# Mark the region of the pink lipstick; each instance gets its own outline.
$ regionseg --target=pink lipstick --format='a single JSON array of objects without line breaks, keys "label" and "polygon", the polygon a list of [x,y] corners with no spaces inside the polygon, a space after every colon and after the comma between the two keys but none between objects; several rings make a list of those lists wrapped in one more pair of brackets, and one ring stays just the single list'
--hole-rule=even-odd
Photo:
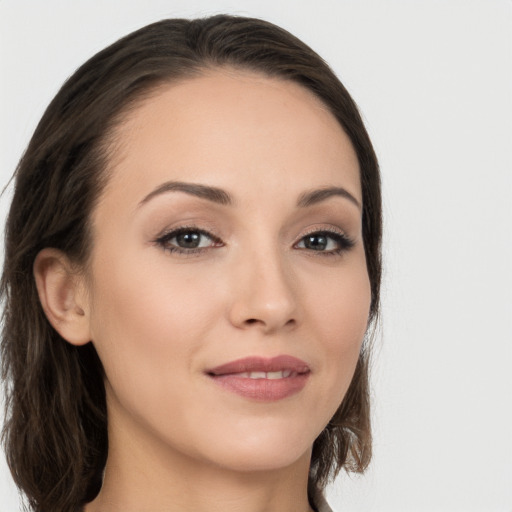
[{"label": "pink lipstick", "polygon": [[300,392],[304,387],[311,372],[309,366],[303,361],[290,355],[282,355],[273,358],[255,357],[249,357],[233,361],[208,370],[207,375],[215,382],[226,389],[244,397],[259,401],[277,401]]}]

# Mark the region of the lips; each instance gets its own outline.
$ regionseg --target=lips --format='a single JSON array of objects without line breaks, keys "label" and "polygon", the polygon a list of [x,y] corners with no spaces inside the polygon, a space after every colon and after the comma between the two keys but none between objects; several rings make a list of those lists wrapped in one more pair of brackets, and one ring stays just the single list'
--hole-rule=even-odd
[{"label": "lips", "polygon": [[310,374],[310,367],[303,361],[290,355],[282,355],[273,358],[253,357],[240,359],[209,369],[206,373],[215,383],[227,390],[247,398],[259,401],[274,401],[283,399],[300,392],[305,386]]}]

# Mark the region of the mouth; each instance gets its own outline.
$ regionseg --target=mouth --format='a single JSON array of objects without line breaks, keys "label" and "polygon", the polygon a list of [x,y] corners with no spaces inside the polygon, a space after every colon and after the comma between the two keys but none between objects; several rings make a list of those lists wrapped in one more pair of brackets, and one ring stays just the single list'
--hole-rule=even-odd
[{"label": "mouth", "polygon": [[[281,371],[268,372],[260,371],[256,371],[236,373],[228,374],[231,375],[235,375],[241,378],[258,379],[270,379],[270,380],[286,378],[290,377],[294,377],[299,374],[290,370],[279,370]],[[212,376],[221,376],[213,374]]]},{"label": "mouth", "polygon": [[268,402],[284,399],[300,392],[306,384],[311,371],[306,362],[292,356],[284,355],[272,358],[250,357],[237,360],[207,370],[206,375],[225,390],[232,392],[238,395],[252,400]]}]

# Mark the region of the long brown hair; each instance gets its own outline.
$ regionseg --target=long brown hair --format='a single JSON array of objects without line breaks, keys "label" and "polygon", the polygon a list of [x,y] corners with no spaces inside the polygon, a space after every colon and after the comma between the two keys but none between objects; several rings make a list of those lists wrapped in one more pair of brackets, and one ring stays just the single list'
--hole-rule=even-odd
[{"label": "long brown hair", "polygon": [[[207,68],[222,66],[251,70],[301,84],[319,97],[335,116],[351,140],[359,160],[363,202],[363,237],[372,294],[369,332],[378,314],[381,270],[381,207],[380,182],[377,159],[355,103],[326,63],[311,49],[285,30],[262,20],[220,15],[197,20],[171,19],[151,24],[121,39],[91,58],[66,82],[46,110],[15,172],[15,190],[6,226],[6,253],[0,291],[3,302],[2,371],[6,392],[6,421],[3,432],[3,441],[9,466],[15,482],[25,495],[31,508],[38,512],[71,512],[93,499],[99,492],[108,449],[106,405],[102,366],[92,343],[79,348],[65,342],[47,321],[40,304],[32,272],[35,257],[43,247],[53,247],[65,252],[74,262],[85,264],[92,244],[89,222],[91,212],[108,176],[109,136],[124,114],[158,86],[199,74]],[[339,409],[314,444],[310,472],[310,498],[342,469],[363,472],[372,456],[368,381],[369,343],[366,339],[350,387]]]}]

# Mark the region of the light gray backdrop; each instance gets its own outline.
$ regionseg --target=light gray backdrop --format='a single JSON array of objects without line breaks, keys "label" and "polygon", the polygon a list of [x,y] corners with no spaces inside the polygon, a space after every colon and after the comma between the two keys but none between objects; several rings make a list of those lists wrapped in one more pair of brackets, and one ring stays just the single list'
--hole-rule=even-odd
[{"label": "light gray backdrop", "polygon": [[[43,110],[66,77],[88,57],[121,36],[145,24],[166,17],[188,17],[223,12],[262,17],[283,26],[307,42],[332,65],[359,104],[376,147],[382,167],[385,210],[385,265],[382,334],[378,340],[373,374],[375,450],[373,466],[364,477],[341,477],[329,491],[329,502],[340,511],[434,512],[512,512],[512,325],[512,3],[507,0],[215,0],[73,0],[0,0],[0,183],[5,185]],[[0,464],[0,512],[18,511],[17,495],[2,457]],[[4,218],[9,195],[0,203],[0,218]]]}]

